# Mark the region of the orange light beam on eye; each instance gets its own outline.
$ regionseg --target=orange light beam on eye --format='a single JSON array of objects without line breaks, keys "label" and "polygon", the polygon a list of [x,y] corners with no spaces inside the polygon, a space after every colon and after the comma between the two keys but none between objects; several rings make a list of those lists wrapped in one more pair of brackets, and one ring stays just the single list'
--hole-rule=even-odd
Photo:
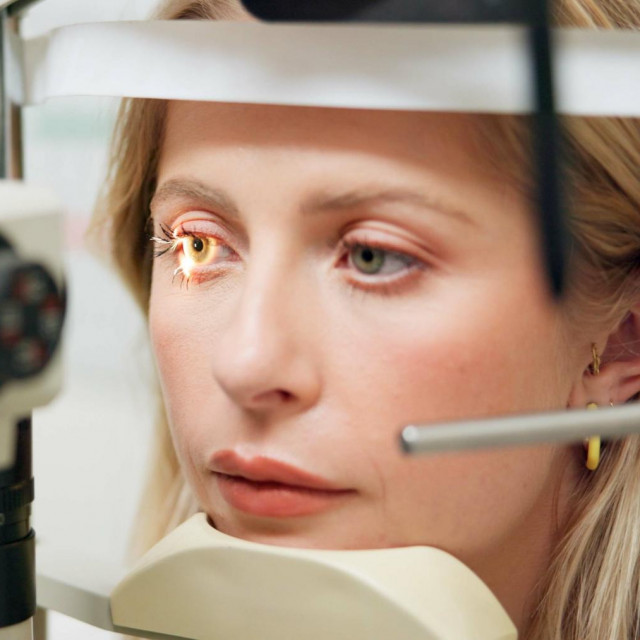
[{"label": "orange light beam on eye", "polygon": [[191,272],[194,265],[193,261],[185,256],[182,256],[180,260],[180,265],[173,274],[176,275],[181,272],[188,281],[191,276]]}]

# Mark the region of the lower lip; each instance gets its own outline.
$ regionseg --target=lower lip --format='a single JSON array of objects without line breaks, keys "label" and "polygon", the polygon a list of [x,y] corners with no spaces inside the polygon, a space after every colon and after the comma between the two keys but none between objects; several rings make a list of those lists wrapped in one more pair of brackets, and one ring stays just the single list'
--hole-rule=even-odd
[{"label": "lower lip", "polygon": [[248,480],[241,477],[215,473],[219,489],[226,502],[234,508],[252,515],[266,517],[287,517],[306,516],[318,513],[331,508],[354,491],[348,490],[330,491],[311,489],[273,482],[260,482]]}]

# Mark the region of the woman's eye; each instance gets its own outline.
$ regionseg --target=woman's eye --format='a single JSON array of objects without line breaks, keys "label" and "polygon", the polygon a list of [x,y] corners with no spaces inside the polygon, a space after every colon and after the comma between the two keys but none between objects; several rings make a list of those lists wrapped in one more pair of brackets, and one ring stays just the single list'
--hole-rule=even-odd
[{"label": "woman's eye", "polygon": [[[350,263],[354,265],[361,273],[368,275],[388,275],[397,273],[415,264],[417,261],[411,257],[401,253],[362,243],[349,242],[345,241],[343,243],[348,252]],[[396,268],[393,267],[395,263]]]},{"label": "woman's eye", "polygon": [[179,242],[179,253],[178,260],[179,266],[177,272],[186,277],[187,281],[192,280],[198,281],[205,277],[208,268],[215,267],[220,263],[228,260],[233,253],[230,247],[221,240],[212,236],[202,236],[187,233],[176,238]]},{"label": "woman's eye", "polygon": [[232,257],[234,252],[224,241],[217,237],[184,230],[180,228],[174,230],[160,223],[160,233],[150,238],[155,245],[154,257],[159,258],[166,255],[173,256],[176,266],[173,277],[180,275],[187,283],[191,280],[199,280],[204,277],[209,267],[213,267]]},{"label": "woman's eye", "polygon": [[224,253],[225,245],[221,243],[218,239],[211,237],[206,237],[187,235],[182,241],[183,259],[193,266],[200,266],[209,264]]},{"label": "woman's eye", "polygon": [[[233,259],[234,253],[233,249],[218,237],[180,228],[172,230],[161,224],[161,234],[151,238],[157,248],[153,256],[160,257],[166,254],[173,254],[176,267],[173,276],[179,275],[188,282],[192,280],[199,282],[219,272],[217,266]],[[346,256],[348,268],[366,276],[398,276],[391,279],[364,278],[350,283],[352,286],[382,293],[392,293],[392,288],[409,281],[402,276],[424,268],[425,264],[418,259],[399,251],[395,251],[384,246],[379,246],[376,240],[353,240],[341,239],[339,243],[339,252],[342,257]]]}]

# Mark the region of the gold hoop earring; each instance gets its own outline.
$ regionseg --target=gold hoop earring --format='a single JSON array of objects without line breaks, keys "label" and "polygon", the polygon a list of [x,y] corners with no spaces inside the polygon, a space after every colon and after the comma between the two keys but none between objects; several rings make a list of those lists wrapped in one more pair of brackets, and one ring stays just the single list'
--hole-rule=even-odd
[{"label": "gold hoop earring", "polygon": [[[586,468],[592,471],[596,470],[599,466],[601,449],[601,440],[600,436],[593,436],[584,440],[584,443],[587,449]],[[593,402],[590,402],[585,406],[589,410],[599,409],[597,403]]]},{"label": "gold hoop earring", "polygon": [[600,369],[601,359],[597,351],[596,343],[592,343],[592,362],[589,366],[590,371],[593,375],[597,375],[600,373]]}]

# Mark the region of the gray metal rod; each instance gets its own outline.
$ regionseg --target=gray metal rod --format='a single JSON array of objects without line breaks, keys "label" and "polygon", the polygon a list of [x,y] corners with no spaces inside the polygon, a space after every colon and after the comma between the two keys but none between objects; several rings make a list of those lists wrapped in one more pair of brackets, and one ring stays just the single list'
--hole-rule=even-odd
[{"label": "gray metal rod", "polygon": [[5,49],[6,45],[6,26],[8,19],[7,10],[0,10],[0,180],[8,177],[9,142],[8,137],[9,124],[8,119],[8,109],[9,105],[7,87],[7,67],[8,63]]},{"label": "gray metal rod", "polygon": [[568,442],[579,442],[586,438],[597,435],[607,439],[640,433],[640,404],[628,404],[594,410],[570,410],[523,415],[424,425],[408,425],[401,431],[400,443],[403,450],[410,455],[449,451],[525,445],[537,443]]},{"label": "gray metal rod", "polygon": [[2,9],[0,13],[0,179],[10,178],[15,179],[22,179],[23,174],[22,114],[20,105],[13,102],[8,94],[7,79],[10,74],[9,66],[12,62],[11,56],[8,55],[9,40],[10,34],[19,32],[19,18],[10,16],[7,9]]}]

